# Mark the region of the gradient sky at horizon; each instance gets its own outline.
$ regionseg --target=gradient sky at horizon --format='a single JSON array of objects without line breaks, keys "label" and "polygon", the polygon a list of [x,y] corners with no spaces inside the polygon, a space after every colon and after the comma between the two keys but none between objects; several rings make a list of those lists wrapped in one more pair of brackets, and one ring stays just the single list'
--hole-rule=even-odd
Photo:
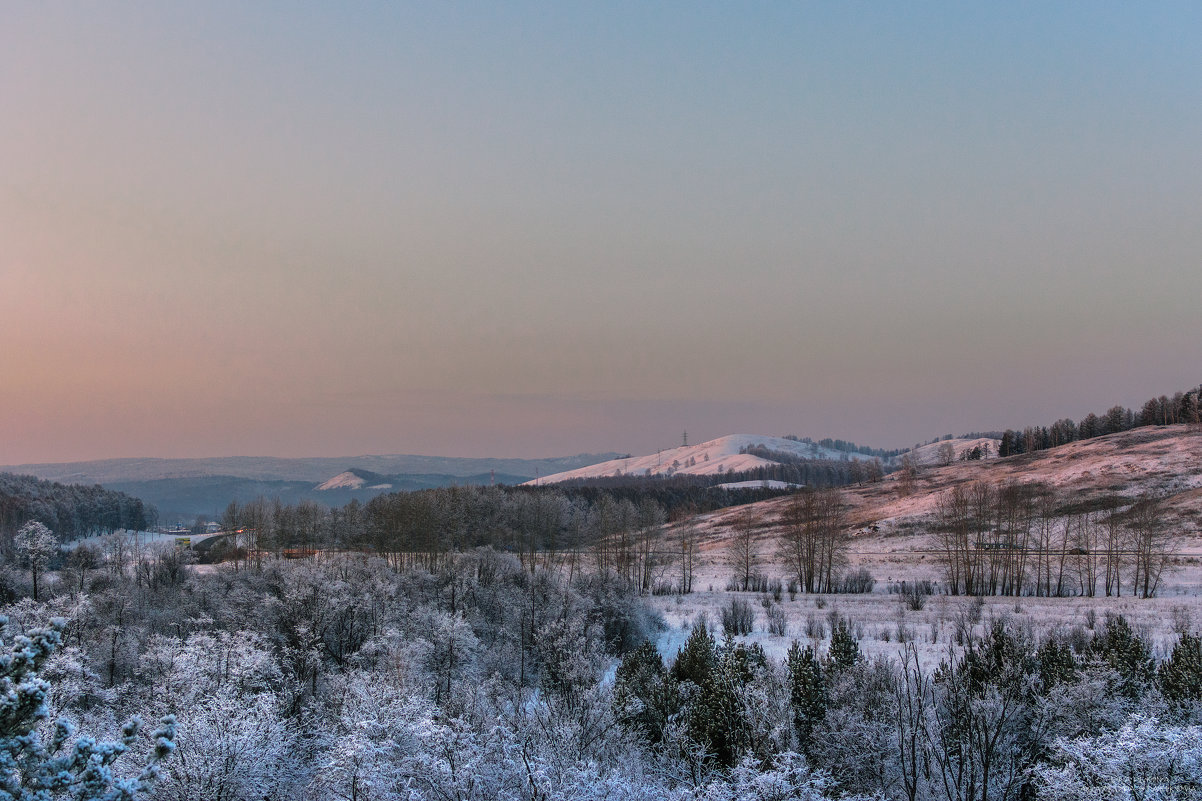
[{"label": "gradient sky at horizon", "polygon": [[1202,381],[1202,6],[1195,3],[370,4],[134,3],[6,3],[0,20],[0,464],[131,456],[425,454],[539,457],[599,450],[642,452],[736,432],[840,437],[891,448],[948,433],[1042,424],[1191,387]]}]

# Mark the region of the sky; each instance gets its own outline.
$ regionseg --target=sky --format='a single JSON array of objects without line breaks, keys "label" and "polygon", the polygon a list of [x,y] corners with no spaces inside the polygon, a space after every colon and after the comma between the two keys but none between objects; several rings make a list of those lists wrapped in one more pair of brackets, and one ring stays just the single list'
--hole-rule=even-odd
[{"label": "sky", "polygon": [[9,2],[0,15],[0,465],[135,456],[423,454],[532,457],[606,451],[641,453],[736,432],[839,437],[878,447],[900,447],[948,433],[1039,425],[1196,386],[1202,379],[1202,4],[1124,3],[134,3]]}]

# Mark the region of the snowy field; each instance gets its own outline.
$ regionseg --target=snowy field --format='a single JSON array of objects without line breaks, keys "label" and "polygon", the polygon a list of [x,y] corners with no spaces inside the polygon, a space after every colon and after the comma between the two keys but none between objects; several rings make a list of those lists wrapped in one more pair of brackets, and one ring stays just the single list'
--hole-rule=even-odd
[{"label": "snowy field", "polygon": [[[788,595],[786,570],[772,561],[766,561],[759,570],[771,580],[780,579],[786,588],[778,605],[786,615],[787,629],[785,636],[770,635],[764,601],[772,598],[768,593],[725,591],[734,571],[715,552],[695,571],[693,594],[653,596],[649,602],[663,617],[667,625],[657,644],[662,654],[671,658],[683,644],[692,625],[704,614],[714,634],[722,636],[722,609],[737,597],[750,603],[754,616],[754,633],[737,639],[760,644],[772,657],[783,658],[794,639],[824,651],[829,643],[831,615],[837,614],[851,620],[864,654],[896,657],[906,643],[913,643],[925,663],[933,665],[945,657],[959,627],[969,625],[980,634],[995,620],[1002,619],[1038,633],[1081,626],[1086,631],[1103,623],[1108,614],[1122,614],[1139,634],[1154,644],[1156,656],[1165,656],[1183,630],[1197,633],[1202,626],[1202,556],[1191,552],[1181,555],[1156,598],[1116,597],[984,597],[983,603],[972,597],[938,594],[942,568],[936,555],[902,550],[886,551],[878,540],[876,550],[851,554],[852,568],[866,567],[877,580],[873,592],[865,594]],[[925,579],[936,583],[936,594],[930,595],[922,611],[908,610],[900,595],[888,592],[892,584]]]},{"label": "snowy field", "polygon": [[803,595],[791,601],[786,591],[779,605],[788,618],[785,636],[769,634],[762,593],[724,592],[720,585],[684,596],[657,596],[650,602],[668,624],[657,643],[662,655],[671,658],[684,643],[693,624],[704,614],[714,634],[722,636],[721,611],[734,597],[750,602],[755,618],[754,633],[736,639],[760,644],[768,655],[781,660],[794,639],[824,651],[829,643],[831,615],[837,614],[850,620],[864,654],[897,657],[906,642],[913,643],[925,663],[933,665],[945,657],[959,627],[970,623],[977,633],[982,633],[996,620],[1003,619],[1037,633],[1079,626],[1086,630],[1104,622],[1107,614],[1122,614],[1139,634],[1154,644],[1157,658],[1167,655],[1182,628],[1196,632],[1202,623],[1202,604],[1194,587],[1177,586],[1158,598],[985,598],[982,606],[972,597],[931,596],[922,612],[907,609],[900,597],[879,586],[870,594]]},{"label": "snowy field", "polygon": [[166,543],[173,545],[179,535],[142,531],[135,532],[133,531],[119,530],[111,534],[97,535],[61,544],[62,550],[69,551],[84,545],[102,550],[116,538],[124,538],[132,548],[135,544],[139,547],[150,546]]}]

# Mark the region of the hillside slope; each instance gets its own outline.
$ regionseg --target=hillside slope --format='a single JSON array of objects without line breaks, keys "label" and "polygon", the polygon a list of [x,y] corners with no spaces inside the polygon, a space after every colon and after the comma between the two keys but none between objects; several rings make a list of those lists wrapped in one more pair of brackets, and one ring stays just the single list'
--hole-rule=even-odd
[{"label": "hillside slope", "polygon": [[829,460],[868,460],[872,458],[858,453],[850,453],[796,440],[759,435],[736,434],[725,436],[695,445],[682,446],[643,456],[615,459],[576,469],[545,476],[532,483],[543,485],[582,479],[629,476],[716,475],[732,472],[739,472],[778,464],[773,461],[742,451],[749,448],[760,448],[785,454],[795,459]]},{"label": "hillside slope", "polygon": [[[1060,513],[1100,506],[1112,499],[1124,505],[1148,493],[1163,497],[1164,521],[1183,537],[1185,553],[1202,552],[1202,429],[1178,425],[1158,427],[1144,427],[1017,456],[979,461],[955,462],[947,466],[921,468],[909,489],[896,473],[877,483],[843,488],[853,553],[913,553],[926,550],[940,497],[957,484],[981,480],[999,485],[1006,482],[1041,483],[1058,492]],[[772,559],[773,543],[781,532],[783,512],[790,501],[785,497],[703,515],[691,521],[703,535],[703,548],[713,563],[721,561],[723,548],[736,517],[749,511],[757,517],[761,551],[768,562]]]}]

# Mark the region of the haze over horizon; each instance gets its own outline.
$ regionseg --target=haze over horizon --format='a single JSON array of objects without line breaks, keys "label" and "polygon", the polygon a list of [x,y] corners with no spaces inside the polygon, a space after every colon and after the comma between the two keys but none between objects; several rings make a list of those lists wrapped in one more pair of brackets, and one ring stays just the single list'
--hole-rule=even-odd
[{"label": "haze over horizon", "polygon": [[204,4],[8,5],[0,22],[0,465],[125,457],[298,456],[405,453],[457,456],[542,457],[604,451],[641,453],[733,433],[832,436],[892,449],[948,433],[1042,424],[1198,385],[1202,360],[1198,299],[1202,294],[1202,7],[1195,4],[975,6],[965,4],[721,6],[683,4],[375,6]]}]

